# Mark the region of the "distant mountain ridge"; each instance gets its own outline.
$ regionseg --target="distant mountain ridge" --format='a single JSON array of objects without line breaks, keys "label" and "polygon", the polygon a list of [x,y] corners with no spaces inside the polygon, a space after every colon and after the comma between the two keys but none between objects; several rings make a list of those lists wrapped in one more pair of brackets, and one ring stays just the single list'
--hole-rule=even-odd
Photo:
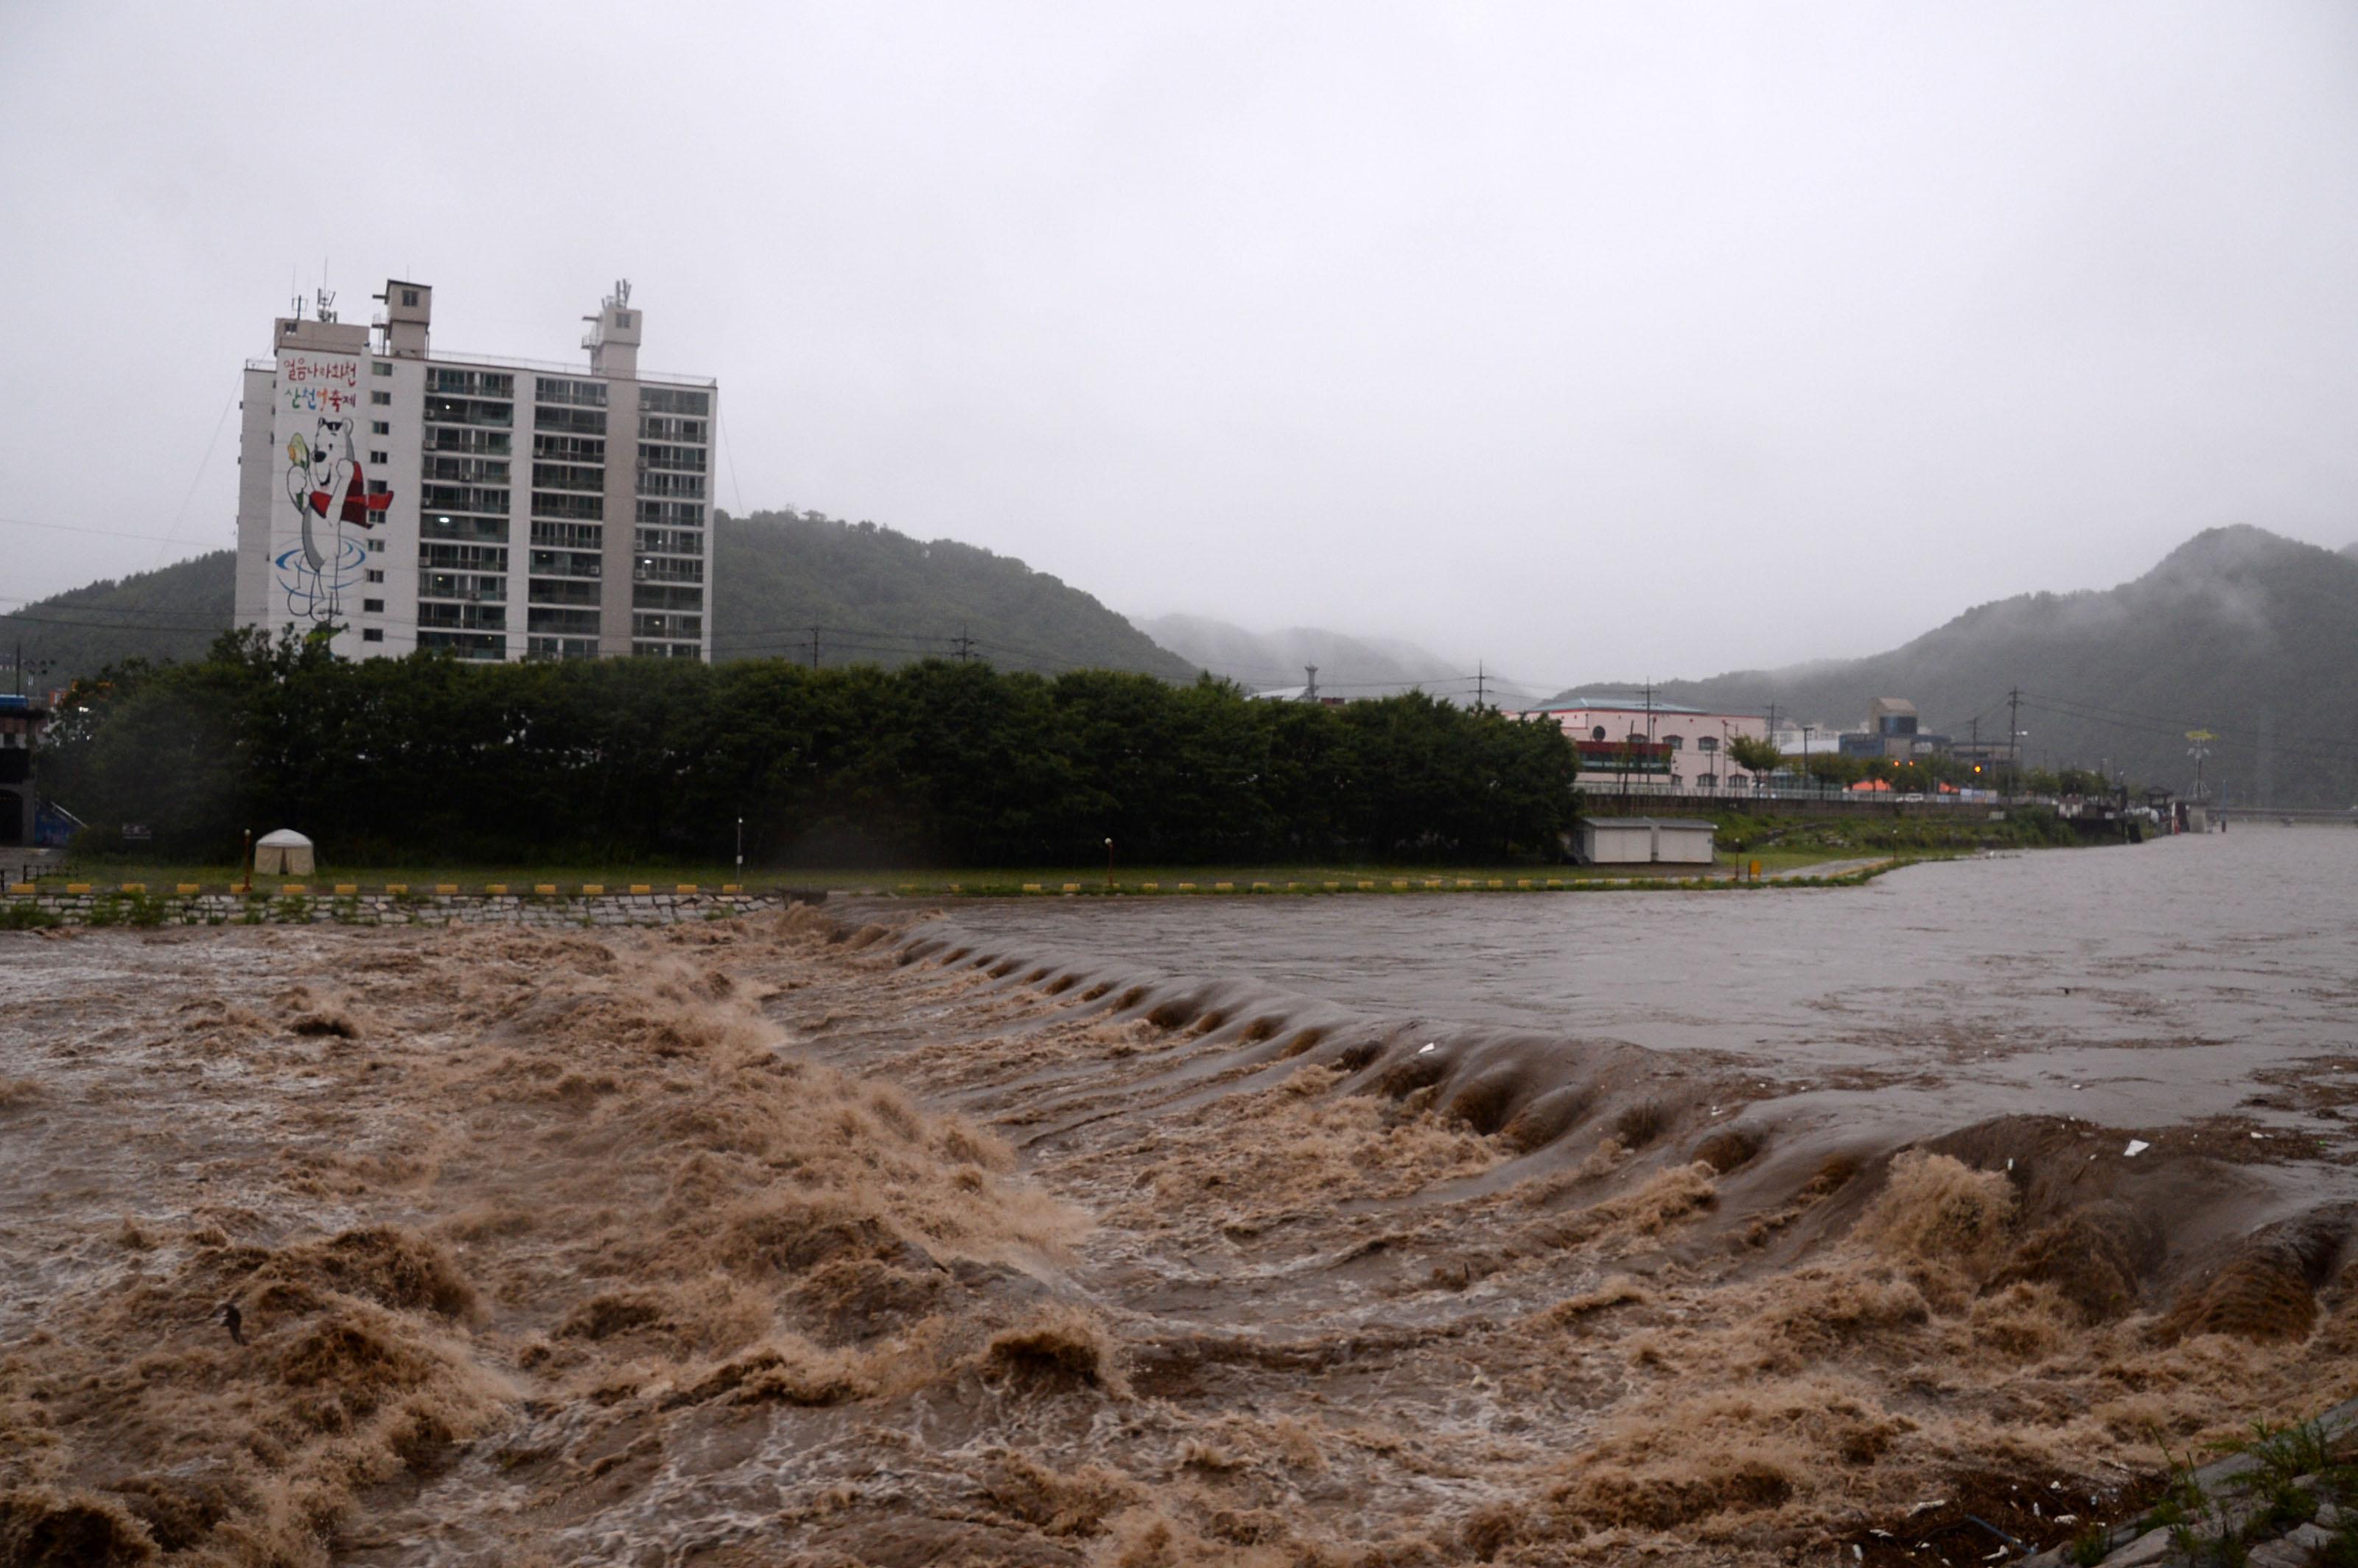
[{"label": "distant mountain ridge", "polygon": [[2106,762],[2138,782],[2186,788],[2194,773],[2187,730],[2211,731],[2203,776],[2231,802],[2343,808],[2358,802],[2358,546],[2332,552],[2244,524],[2200,533],[2140,578],[2105,591],[2026,594],[1976,607],[1909,643],[1879,655],[1660,684],[1657,693],[1673,702],[1761,712],[1773,703],[1786,715],[1840,727],[1862,722],[1872,697],[1913,699],[1927,729],[1964,738],[1976,715],[1984,741],[2004,741],[2008,691],[2020,687],[2025,765]]},{"label": "distant mountain ridge", "polygon": [[[1304,626],[1261,633],[1211,617],[1175,613],[1133,620],[1138,628],[1163,647],[1211,673],[1257,689],[1304,687],[1309,678],[1305,666],[1316,665],[1319,691],[1347,697],[1375,696],[1416,688],[1455,700],[1472,701],[1477,687],[1474,669],[1400,639],[1360,637]],[[1485,683],[1490,697],[1529,695],[1524,687],[1490,672]]]},{"label": "distant mountain ridge", "polygon": [[[871,661],[889,665],[965,650],[1002,668],[1053,672],[1077,667],[1119,668],[1186,681],[1196,667],[1165,650],[1092,597],[1015,558],[950,540],[922,541],[871,523],[848,523],[811,512],[784,511],[714,518],[711,609],[716,659],[761,656],[811,658],[828,665]],[[189,660],[198,657],[233,620],[234,552],[222,550],[119,579],[104,579],[0,616],[0,638],[23,638],[28,661],[49,661],[41,686],[58,685],[131,658]]]}]

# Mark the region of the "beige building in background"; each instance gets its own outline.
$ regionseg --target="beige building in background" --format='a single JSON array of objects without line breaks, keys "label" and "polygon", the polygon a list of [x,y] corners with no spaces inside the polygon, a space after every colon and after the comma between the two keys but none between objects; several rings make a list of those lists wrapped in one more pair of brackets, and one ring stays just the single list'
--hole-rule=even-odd
[{"label": "beige building in background", "polygon": [[378,297],[384,309],[370,326],[338,320],[330,297],[274,324],[273,357],[247,362],[243,406],[236,623],[269,631],[335,627],[332,647],[345,656],[402,655],[423,646],[481,661],[620,655],[710,658],[709,525],[718,388],[714,381],[642,373],[637,363],[644,320],[622,282],[590,319],[583,367],[430,351],[431,287],[394,279]]}]

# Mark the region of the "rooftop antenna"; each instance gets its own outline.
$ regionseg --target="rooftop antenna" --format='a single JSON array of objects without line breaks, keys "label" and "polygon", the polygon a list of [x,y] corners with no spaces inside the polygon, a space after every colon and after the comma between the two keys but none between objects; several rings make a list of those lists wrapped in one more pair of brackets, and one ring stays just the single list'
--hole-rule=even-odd
[{"label": "rooftop antenna", "polygon": [[317,292],[317,319],[322,322],[333,322],[337,320],[334,304],[336,296],[334,291],[322,287]]},{"label": "rooftop antenna", "polygon": [[297,268],[290,264],[290,293],[292,319],[298,321],[303,319],[304,300],[299,289]]}]

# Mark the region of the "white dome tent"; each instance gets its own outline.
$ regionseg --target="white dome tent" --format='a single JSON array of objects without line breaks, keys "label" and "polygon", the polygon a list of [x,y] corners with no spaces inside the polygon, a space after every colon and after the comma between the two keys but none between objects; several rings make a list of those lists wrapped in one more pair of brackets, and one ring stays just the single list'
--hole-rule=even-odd
[{"label": "white dome tent", "polygon": [[290,829],[278,829],[265,835],[255,842],[254,871],[257,874],[280,875],[308,875],[315,871],[314,846],[309,838]]}]

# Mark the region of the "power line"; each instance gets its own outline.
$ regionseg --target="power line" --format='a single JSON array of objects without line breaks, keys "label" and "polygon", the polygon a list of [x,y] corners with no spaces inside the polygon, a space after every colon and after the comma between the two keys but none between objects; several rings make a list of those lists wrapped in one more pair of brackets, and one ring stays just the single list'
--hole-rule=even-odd
[{"label": "power line", "polygon": [[[29,519],[0,516],[0,524],[97,536],[115,537],[176,544],[200,545],[203,541],[175,536],[102,528],[79,524],[50,523]],[[229,545],[209,546],[217,549],[234,548]]]}]

